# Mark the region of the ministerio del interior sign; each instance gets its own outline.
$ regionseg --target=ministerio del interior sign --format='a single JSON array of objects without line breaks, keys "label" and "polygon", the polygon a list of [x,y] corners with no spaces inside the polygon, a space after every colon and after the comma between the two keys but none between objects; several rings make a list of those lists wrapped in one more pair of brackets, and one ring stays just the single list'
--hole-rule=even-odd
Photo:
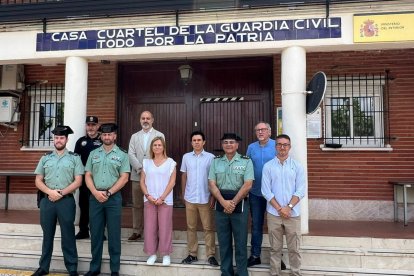
[{"label": "ministerio del interior sign", "polygon": [[413,41],[414,39],[414,12],[408,12],[406,13],[370,14],[354,15],[354,42],[359,43],[386,42]]},{"label": "ministerio del interior sign", "polygon": [[319,39],[341,38],[341,18],[321,18],[281,20],[223,23],[191,25],[146,27],[111,29],[88,30],[45,33],[38,33],[37,38],[36,51],[54,51],[96,49],[123,48],[187,45],[220,44],[279,41],[290,40]]}]

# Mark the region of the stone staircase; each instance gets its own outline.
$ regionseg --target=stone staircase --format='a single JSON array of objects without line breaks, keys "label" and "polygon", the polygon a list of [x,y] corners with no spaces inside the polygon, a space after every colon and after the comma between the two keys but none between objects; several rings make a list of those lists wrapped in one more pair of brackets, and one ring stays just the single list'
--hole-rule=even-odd
[{"label": "stone staircase", "polygon": [[[303,276],[318,275],[414,275],[414,240],[408,239],[386,239],[363,237],[359,238],[351,237],[310,236],[304,235],[302,239]],[[220,276],[220,269],[208,266],[205,257],[205,249],[201,232],[200,239],[199,261],[195,264],[189,265],[180,264],[181,260],[187,256],[186,241],[186,233],[182,231],[174,231],[174,250],[171,256],[172,260],[171,266],[165,268],[159,263],[153,266],[146,266],[147,257],[143,252],[143,242],[128,242],[127,238],[131,233],[131,229],[122,229],[122,240],[121,275],[194,276]],[[28,270],[35,270],[38,266],[38,261],[41,253],[42,235],[40,225],[28,224],[14,224],[0,223],[0,267],[16,268]],[[86,272],[89,267],[90,257],[90,239],[77,241],[77,245],[79,257],[79,272]],[[268,239],[265,234],[262,255],[262,265],[249,268],[249,274],[256,276],[269,275],[269,248]],[[60,245],[60,228],[57,228],[51,271],[65,272]],[[105,241],[102,271],[103,275],[109,273],[109,256],[107,250],[107,244]],[[288,264],[286,249],[284,255],[284,260]],[[289,269],[282,274],[289,275]]]}]

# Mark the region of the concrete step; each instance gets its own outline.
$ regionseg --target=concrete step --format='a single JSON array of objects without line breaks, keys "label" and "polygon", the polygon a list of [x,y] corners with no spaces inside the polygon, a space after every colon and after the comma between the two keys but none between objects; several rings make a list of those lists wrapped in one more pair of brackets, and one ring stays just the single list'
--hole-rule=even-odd
[{"label": "concrete step", "polygon": [[[414,241],[409,239],[383,239],[364,237],[359,238],[316,236],[303,235],[301,251],[304,275],[414,275]],[[182,231],[174,231],[174,249],[172,255],[172,266],[164,267],[159,264],[154,266],[146,266],[147,257],[143,252],[143,241],[128,242],[127,238],[131,233],[131,229],[122,229],[122,262],[121,269],[122,275],[152,275],[156,273],[160,275],[195,275],[220,275],[219,269],[207,265],[205,258],[205,247],[203,242],[202,233],[200,233],[200,239],[199,262],[193,265],[180,265],[181,260],[187,255],[186,240],[186,233]],[[0,224],[0,267],[11,267],[35,270],[41,253],[42,233],[40,225],[15,224]],[[88,270],[90,259],[90,239],[76,241],[79,255],[79,271],[83,272]],[[266,234],[262,254],[262,265],[249,268],[250,275],[269,275],[269,246]],[[52,268],[61,271],[65,271],[60,246],[60,230],[58,226],[56,234]],[[107,246],[105,241],[102,272],[109,273]],[[288,265],[286,248],[284,254],[285,261]]]},{"label": "concrete step", "polygon": [[[16,234],[8,234],[0,233],[0,250],[7,251],[9,248],[17,251],[32,251],[41,250],[42,242],[42,236],[35,234],[28,234],[26,235],[22,233]],[[143,241],[132,242],[128,242],[126,238],[122,238],[121,242],[122,246],[122,254],[126,256],[133,256],[145,258],[148,256],[143,251],[144,245]],[[187,246],[186,242],[182,240],[173,240],[174,250],[170,257],[180,259],[180,261],[188,255]],[[78,254],[90,255],[91,249],[90,239],[77,240],[77,246]],[[206,261],[205,247],[204,243],[200,241],[199,250],[200,261]],[[61,252],[61,240],[60,235],[56,235],[54,245],[54,250]],[[104,254],[108,254],[107,247],[107,241],[104,241]]]},{"label": "concrete step", "polygon": [[[153,266],[146,265],[145,260],[139,258],[128,256],[122,256],[120,274],[126,276],[140,275],[174,276],[217,276],[221,275],[219,268],[214,268],[202,263],[187,265],[179,264],[176,260],[172,259],[172,263],[169,267],[165,267],[158,263]],[[373,275],[382,276],[404,276],[413,275],[412,271],[403,270],[385,269],[380,270],[376,269],[346,268],[330,268],[313,266],[309,267],[304,265],[302,269],[303,276],[323,275],[342,276],[354,275],[363,276]],[[40,252],[34,251],[25,251],[24,253],[20,252],[14,252],[6,253],[0,252],[0,267],[5,267],[22,269],[26,270],[33,271],[38,267],[39,256]],[[54,253],[51,265],[51,271],[56,272],[65,272],[64,264],[62,255]],[[269,276],[269,268],[265,264],[260,266],[248,269],[250,276]],[[82,276],[88,269],[90,260],[90,256],[84,256],[80,255],[78,269]],[[103,255],[102,275],[109,275],[109,256]],[[289,275],[289,270],[281,272],[283,276]]]}]

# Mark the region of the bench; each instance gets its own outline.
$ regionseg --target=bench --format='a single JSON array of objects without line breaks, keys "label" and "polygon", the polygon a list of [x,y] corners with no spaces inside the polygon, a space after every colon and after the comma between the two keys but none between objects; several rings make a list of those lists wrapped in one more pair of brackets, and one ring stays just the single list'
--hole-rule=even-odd
[{"label": "bench", "polygon": [[8,210],[8,200],[10,188],[10,177],[13,176],[35,176],[34,172],[32,171],[11,171],[13,170],[8,171],[4,170],[0,170],[0,176],[5,176],[6,180],[5,200],[5,210]]},{"label": "bench", "polygon": [[403,191],[403,200],[404,220],[404,226],[408,226],[407,218],[408,220],[407,213],[407,188],[409,188],[414,187],[414,180],[398,180],[393,181],[388,182],[394,186],[394,221],[397,222],[398,220],[398,206],[397,197],[398,187],[402,187]]}]

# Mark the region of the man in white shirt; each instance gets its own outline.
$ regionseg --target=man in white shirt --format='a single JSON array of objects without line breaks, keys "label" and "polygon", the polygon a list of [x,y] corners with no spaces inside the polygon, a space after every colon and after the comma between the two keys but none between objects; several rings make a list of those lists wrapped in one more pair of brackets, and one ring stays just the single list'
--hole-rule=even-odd
[{"label": "man in white shirt", "polygon": [[200,217],[205,235],[206,253],[208,259],[208,263],[213,266],[219,266],[215,256],[215,233],[213,229],[213,213],[210,204],[211,197],[208,185],[208,175],[211,163],[215,156],[208,152],[204,151],[205,139],[205,135],[200,131],[196,131],[191,134],[191,144],[193,148],[192,152],[187,153],[183,156],[181,168],[182,176],[182,193],[186,209],[188,251],[189,255],[181,263],[188,264],[198,261],[197,255],[198,249],[197,230],[198,214]]},{"label": "man in white shirt", "polygon": [[142,239],[143,231],[143,194],[140,187],[140,174],[142,169],[143,159],[150,159],[150,142],[156,137],[161,137],[165,140],[164,134],[158,131],[153,128],[154,118],[151,112],[145,111],[140,114],[140,122],[142,129],[131,136],[128,153],[130,163],[132,168],[131,173],[133,208],[133,234],[127,239],[130,241],[135,241]]},{"label": "man in white shirt", "polygon": [[281,276],[281,268],[280,266],[283,246],[283,235],[286,236],[287,247],[291,272],[290,275],[297,276],[302,275],[300,269],[301,265],[300,244],[300,201],[304,196],[306,192],[306,177],[304,168],[300,163],[289,156],[289,152],[291,148],[291,141],[289,136],[284,133],[276,137],[276,146],[277,156],[265,164],[263,168],[262,183],[261,191],[267,202],[267,213],[268,231],[270,246],[270,274],[273,276]]}]

